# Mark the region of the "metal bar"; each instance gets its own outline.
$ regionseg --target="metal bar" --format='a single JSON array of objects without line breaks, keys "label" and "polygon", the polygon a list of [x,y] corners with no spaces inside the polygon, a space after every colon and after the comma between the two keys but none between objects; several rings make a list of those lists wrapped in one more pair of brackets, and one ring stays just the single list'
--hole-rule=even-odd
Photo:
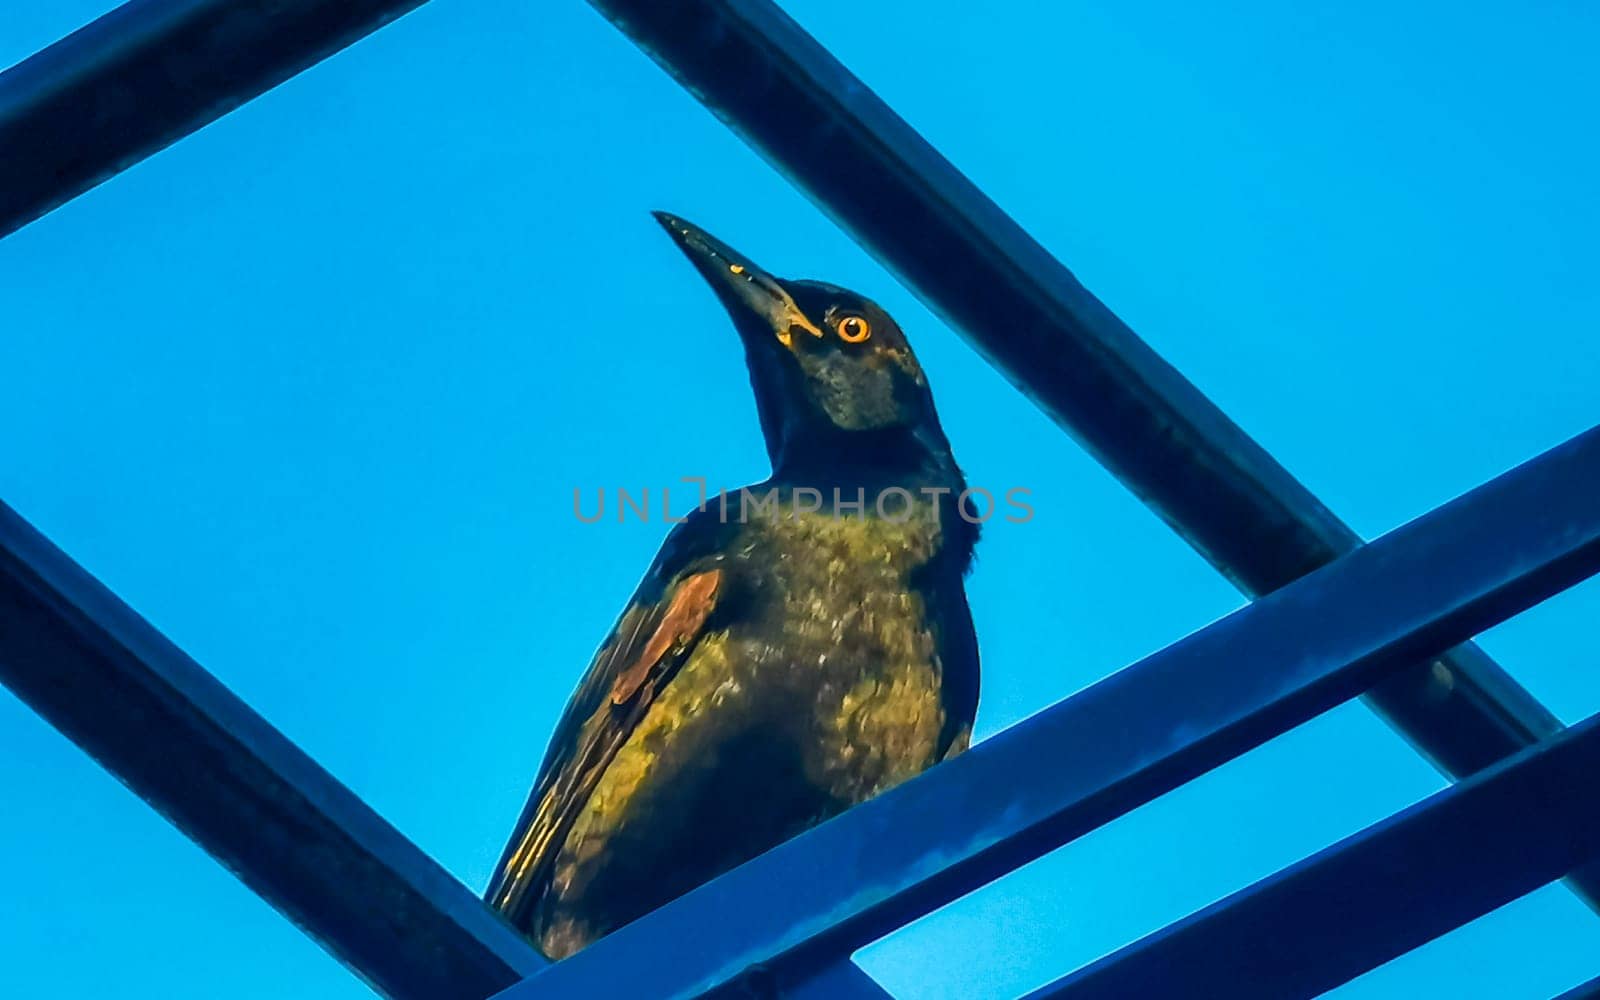
[{"label": "metal bar", "polygon": [[[769,0],[590,0],[599,10],[838,223],[1244,592],[1253,597],[1270,592],[1356,548],[1361,538],[1077,281],[1067,270],[829,53]],[[1556,718],[1476,647],[1466,646],[1433,663],[1397,672],[1366,695],[1369,703],[1445,774],[1459,779],[1560,730]]]},{"label": "metal bar", "polygon": [[771,980],[750,991],[749,995],[779,997],[785,1000],[893,1000],[893,996],[851,961],[831,963],[812,975],[791,984],[783,984]]},{"label": "metal bar", "polygon": [[504,1000],[601,995],[687,998],[725,987],[749,967],[815,969],[1229,760],[1369,687],[1386,672],[1439,652],[1600,570],[1600,428],[1596,428],[996,736],[926,774],[823,824],[620,930],[503,994]]},{"label": "metal bar", "polygon": [[419,6],[424,0],[132,0],[0,74],[0,236],[4,236]]},{"label": "metal bar", "polygon": [[1600,977],[1596,977],[1560,995],[1553,1000],[1592,1000],[1600,996]]},{"label": "metal bar", "polygon": [[1600,854],[1600,796],[1593,795],[1593,776],[1600,771],[1600,719],[1599,715],[1548,741],[1465,781],[1027,996],[1026,1000],[1101,1000],[1124,997],[1226,996],[1233,1000],[1286,1000],[1315,997],[1534,890]]},{"label": "metal bar", "polygon": [[399,998],[479,1000],[548,964],[468,890],[4,504],[0,504],[0,681],[383,995]]}]

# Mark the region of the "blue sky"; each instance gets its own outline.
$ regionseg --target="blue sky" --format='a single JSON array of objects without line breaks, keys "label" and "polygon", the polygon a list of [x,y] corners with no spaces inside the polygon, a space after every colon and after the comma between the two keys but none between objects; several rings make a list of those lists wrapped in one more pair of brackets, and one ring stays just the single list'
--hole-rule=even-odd
[{"label": "blue sky", "polygon": [[[957,455],[975,482],[1032,489],[1036,518],[989,528],[970,587],[986,668],[978,735],[991,734],[1238,606],[1237,594],[818,212],[583,3],[438,0],[0,244],[0,494],[470,886],[484,884],[566,695],[659,542],[661,524],[577,524],[572,489],[658,486],[692,474],[733,486],[767,471],[738,349],[718,306],[646,214],[664,207],[699,222],[781,274],[822,278],[874,295],[902,322],[923,358]],[[1147,0],[1071,4],[794,0],[787,9],[1359,531],[1377,535],[1598,421],[1600,379],[1595,45],[1600,12],[1576,5],[1238,3],[1223,10]],[[1361,705],[1349,705],[870,948],[862,963],[902,998],[1005,998],[1054,977],[1437,790],[1441,780]],[[0,991],[20,995],[359,998],[363,986],[10,696],[0,694],[0,854],[11,860],[0,918]],[[1339,990],[1334,997],[1544,998],[1600,972],[1600,920],[1552,886]],[[1589,583],[1493,631],[1483,644],[1567,722],[1600,710],[1600,586]],[[112,5],[101,0],[0,0],[0,65],[11,62]]]}]

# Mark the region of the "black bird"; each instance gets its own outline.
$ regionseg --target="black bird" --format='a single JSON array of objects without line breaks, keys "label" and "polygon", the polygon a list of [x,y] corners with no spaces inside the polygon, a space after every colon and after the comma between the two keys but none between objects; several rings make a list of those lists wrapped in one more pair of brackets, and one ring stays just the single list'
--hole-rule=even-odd
[{"label": "black bird", "polygon": [[526,807],[489,886],[486,898],[552,959],[559,959],[805,829],[911,777],[967,746],[978,700],[978,651],[963,584],[978,531],[959,504],[965,485],[937,419],[926,379],[898,326],[875,303],[820,281],[778,281],[723,243],[679,218],[656,216],[727,307],[744,345],[773,475],[763,483],[711,499],[672,532],[559,720]]}]

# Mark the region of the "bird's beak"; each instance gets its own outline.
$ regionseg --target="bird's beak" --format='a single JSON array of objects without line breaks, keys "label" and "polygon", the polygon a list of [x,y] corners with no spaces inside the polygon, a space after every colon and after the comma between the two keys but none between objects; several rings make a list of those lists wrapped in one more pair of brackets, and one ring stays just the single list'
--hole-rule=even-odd
[{"label": "bird's beak", "polygon": [[767,330],[786,347],[792,347],[796,336],[822,337],[823,333],[799,308],[790,294],[776,279],[729,246],[685,220],[658,210],[654,215],[713,289],[735,320],[736,327],[747,336],[752,329]]}]

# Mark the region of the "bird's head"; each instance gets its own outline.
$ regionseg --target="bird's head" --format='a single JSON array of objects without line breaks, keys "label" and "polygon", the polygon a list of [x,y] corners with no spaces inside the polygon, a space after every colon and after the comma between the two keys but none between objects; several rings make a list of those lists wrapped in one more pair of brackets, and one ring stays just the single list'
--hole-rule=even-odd
[{"label": "bird's head", "polygon": [[776,279],[743,255],[692,224],[665,212],[654,213],[726,307],[744,344],[764,435],[775,467],[802,454],[835,455],[858,444],[879,450],[901,440],[918,444],[933,457],[948,456],[948,445],[939,426],[925,376],[899,327],[877,304],[856,293],[824,282]]}]

